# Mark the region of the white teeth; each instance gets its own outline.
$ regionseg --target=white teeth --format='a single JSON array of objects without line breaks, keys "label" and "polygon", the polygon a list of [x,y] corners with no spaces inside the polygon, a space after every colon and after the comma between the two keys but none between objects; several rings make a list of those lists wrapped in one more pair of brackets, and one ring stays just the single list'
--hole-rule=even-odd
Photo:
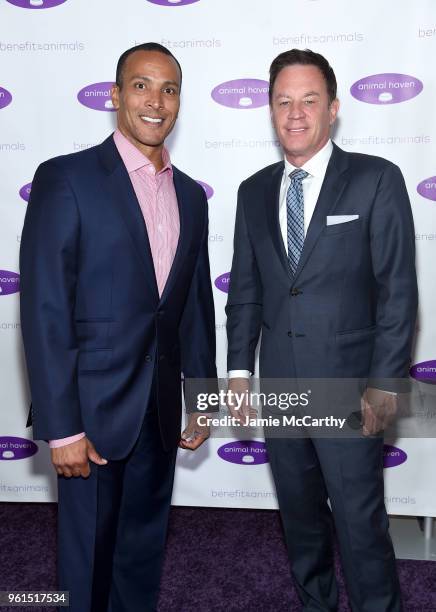
[{"label": "white teeth", "polygon": [[145,116],[141,116],[141,119],[148,122],[157,124],[158,123],[162,123],[163,120],[160,118],[154,118]]}]

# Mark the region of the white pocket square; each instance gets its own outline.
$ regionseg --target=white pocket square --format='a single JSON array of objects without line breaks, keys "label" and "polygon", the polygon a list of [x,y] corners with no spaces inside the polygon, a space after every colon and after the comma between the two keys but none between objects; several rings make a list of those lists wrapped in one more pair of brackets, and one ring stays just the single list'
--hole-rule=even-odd
[{"label": "white pocket square", "polygon": [[358,219],[360,215],[333,215],[331,216],[327,216],[326,219],[326,224],[327,226],[345,223],[353,221]]}]

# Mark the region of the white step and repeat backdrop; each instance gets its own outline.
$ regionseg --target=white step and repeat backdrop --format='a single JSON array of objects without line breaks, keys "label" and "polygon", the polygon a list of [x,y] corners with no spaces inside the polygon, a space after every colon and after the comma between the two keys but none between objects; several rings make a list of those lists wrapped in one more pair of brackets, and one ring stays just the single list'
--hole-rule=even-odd
[{"label": "white step and repeat backdrop", "polygon": [[[167,46],[180,60],[184,73],[180,119],[169,142],[173,163],[203,183],[209,198],[211,267],[214,283],[219,374],[225,376],[226,335],[224,310],[232,252],[232,240],[237,186],[246,176],[281,157],[270,123],[267,96],[268,67],[279,52],[295,47],[317,50],[329,59],[337,74],[341,109],[335,140],[343,149],[381,155],[398,164],[404,172],[415,215],[420,295],[420,314],[413,372],[417,378],[436,377],[436,326],[434,322],[436,230],[436,80],[433,72],[436,53],[436,8],[433,0],[414,3],[404,0],[353,2],[338,0],[0,0],[0,384],[0,499],[8,501],[55,501],[56,486],[45,442],[33,443],[26,425],[29,397],[24,375],[19,318],[19,281],[18,256],[21,229],[34,171],[40,162],[52,156],[82,150],[102,141],[114,128],[114,115],[107,98],[117,59],[126,48],[145,41],[157,41]],[[212,439],[196,453],[180,453],[173,502],[186,505],[275,508],[276,501],[262,439],[242,443],[229,439]],[[436,492],[434,470],[436,447],[434,439],[398,439],[385,449],[386,500],[390,513],[436,516]],[[435,388],[422,382],[419,395],[423,405]]]}]

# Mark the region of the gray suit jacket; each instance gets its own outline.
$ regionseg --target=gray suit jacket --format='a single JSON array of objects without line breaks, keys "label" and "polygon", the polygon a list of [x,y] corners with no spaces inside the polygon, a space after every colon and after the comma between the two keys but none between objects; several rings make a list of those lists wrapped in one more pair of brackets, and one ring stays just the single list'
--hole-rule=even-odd
[{"label": "gray suit jacket", "polygon": [[[414,258],[414,229],[410,204],[402,174],[398,167],[382,158],[343,151],[335,144],[295,275],[291,272],[279,225],[279,194],[283,168],[282,162],[266,167],[243,182],[239,188],[232,269],[227,307],[228,353],[228,369],[247,369],[254,372],[255,349],[261,332],[260,371],[261,377],[365,378],[380,386],[380,379],[397,379],[408,376],[417,307],[417,288]],[[327,226],[327,215],[359,215],[357,220]]]}]

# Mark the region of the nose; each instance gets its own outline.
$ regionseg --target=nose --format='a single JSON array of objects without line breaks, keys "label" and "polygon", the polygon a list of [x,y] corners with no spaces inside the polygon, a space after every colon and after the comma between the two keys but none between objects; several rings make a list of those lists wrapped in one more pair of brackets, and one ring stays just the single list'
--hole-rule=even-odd
[{"label": "nose", "polygon": [[293,102],[289,105],[288,112],[288,116],[289,118],[295,120],[300,119],[305,116],[304,115],[304,106],[301,104],[297,102]]},{"label": "nose", "polygon": [[160,88],[158,89],[153,88],[150,92],[148,98],[147,96],[146,105],[156,110],[157,110],[163,107],[163,101],[162,92]]}]

